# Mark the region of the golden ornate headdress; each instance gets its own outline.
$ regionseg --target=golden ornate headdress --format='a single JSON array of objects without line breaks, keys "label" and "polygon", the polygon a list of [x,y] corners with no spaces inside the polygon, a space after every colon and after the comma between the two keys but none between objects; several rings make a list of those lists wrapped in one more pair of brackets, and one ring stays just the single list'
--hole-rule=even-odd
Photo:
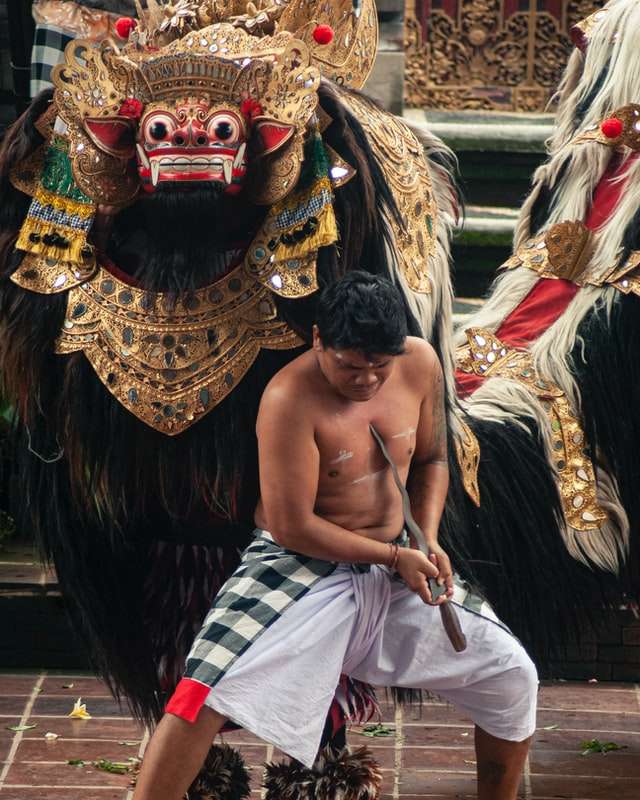
[{"label": "golden ornate headdress", "polygon": [[196,31],[216,23],[227,22],[255,36],[271,36],[278,32],[288,32],[306,43],[311,55],[311,62],[323,75],[339,84],[361,89],[370,73],[376,56],[378,41],[377,13],[374,0],[333,0],[327,3],[316,0],[212,0],[169,0],[165,2],[147,0],[147,8],[143,9],[137,0],[140,23],[132,32],[132,37],[136,42],[165,44],[177,36]]}]

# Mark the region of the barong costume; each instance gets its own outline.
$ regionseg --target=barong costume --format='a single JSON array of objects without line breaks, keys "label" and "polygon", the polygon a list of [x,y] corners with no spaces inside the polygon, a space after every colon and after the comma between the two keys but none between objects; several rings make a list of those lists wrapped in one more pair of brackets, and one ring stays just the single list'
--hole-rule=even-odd
[{"label": "barong costume", "polygon": [[338,564],[310,558],[280,547],[267,531],[258,530],[235,573],[220,590],[188,657],[185,675],[165,710],[193,723],[205,704],[311,768],[321,740],[323,724],[342,674],[377,685],[431,690],[456,705],[484,730],[501,739],[520,741],[531,736],[535,728],[537,673],[521,645],[495,615],[489,605],[458,579],[453,601],[460,609],[460,622],[469,644],[465,653],[455,653],[443,629],[438,607],[427,605],[385,566]]}]

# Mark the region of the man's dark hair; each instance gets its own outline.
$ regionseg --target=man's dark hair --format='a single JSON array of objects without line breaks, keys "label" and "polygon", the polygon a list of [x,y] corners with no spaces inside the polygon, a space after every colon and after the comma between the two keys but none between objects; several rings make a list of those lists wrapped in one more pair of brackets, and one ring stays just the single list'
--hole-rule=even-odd
[{"label": "man's dark hair", "polygon": [[408,334],[405,307],[399,291],[388,279],[362,271],[349,271],[345,277],[324,289],[318,302],[316,314],[316,323],[323,346],[341,350],[348,349],[370,354],[398,355],[404,352],[405,340]]}]

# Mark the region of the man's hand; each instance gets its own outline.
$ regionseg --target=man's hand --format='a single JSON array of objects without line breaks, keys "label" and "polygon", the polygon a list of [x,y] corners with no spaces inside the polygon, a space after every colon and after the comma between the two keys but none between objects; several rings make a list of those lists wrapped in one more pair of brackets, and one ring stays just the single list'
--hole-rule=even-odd
[{"label": "man's hand", "polygon": [[453,596],[454,592],[452,569],[449,557],[440,546],[440,545],[434,542],[429,544],[430,555],[429,558],[433,565],[437,567],[438,571],[437,582],[439,586],[446,586],[446,592],[435,602],[438,604],[444,602]]},{"label": "man's hand", "polygon": [[419,595],[426,604],[434,604],[428,584],[428,578],[435,578],[438,574],[438,569],[421,551],[408,548],[400,548],[398,555],[397,571],[407,585],[409,589]]}]

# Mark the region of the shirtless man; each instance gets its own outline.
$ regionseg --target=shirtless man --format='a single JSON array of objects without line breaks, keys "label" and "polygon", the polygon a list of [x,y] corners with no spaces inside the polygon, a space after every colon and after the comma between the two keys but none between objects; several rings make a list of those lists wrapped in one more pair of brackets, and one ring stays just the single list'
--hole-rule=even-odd
[{"label": "shirtless man", "polygon": [[[261,498],[255,514],[256,538],[244,554],[242,564],[218,595],[188,658],[186,672],[147,750],[134,800],[180,800],[200,767],[212,740],[229,718],[311,767],[340,673],[378,685],[431,689],[464,710],[475,721],[479,800],[515,800],[535,721],[537,675],[523,648],[476,598],[457,609],[469,648],[457,654],[447,639],[435,604],[459,601],[449,560],[436,538],[448,485],[443,379],[438,359],[428,342],[407,335],[404,307],[397,291],[387,280],[356,271],[326,290],[320,299],[312,347],[273,377],[262,398],[257,424]],[[401,499],[389,467],[368,429],[371,423],[381,435],[409,491],[413,515],[423,530],[432,554],[431,559],[405,544]],[[427,580],[433,576],[446,591],[433,603]]]}]

